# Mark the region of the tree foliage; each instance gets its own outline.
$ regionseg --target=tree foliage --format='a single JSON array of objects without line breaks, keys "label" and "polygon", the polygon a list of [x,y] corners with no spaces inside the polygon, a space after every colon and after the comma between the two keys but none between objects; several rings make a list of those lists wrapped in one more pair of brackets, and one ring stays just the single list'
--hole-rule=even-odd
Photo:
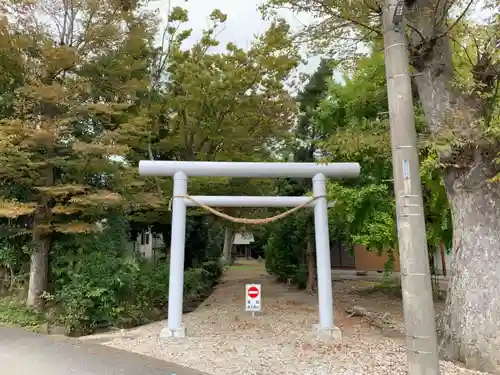
[{"label": "tree foliage", "polygon": [[[500,69],[499,58],[500,2],[417,0],[405,2],[405,26],[403,30],[408,36],[408,51],[417,98],[425,118],[426,135],[425,142],[429,148],[425,169],[434,164],[434,157],[442,170],[453,226],[454,261],[452,265],[450,287],[444,312],[439,322],[441,352],[447,359],[460,360],[477,369],[499,373],[498,356],[498,329],[500,322],[495,317],[500,309],[500,304],[489,302],[498,300],[498,289],[491,287],[491,280],[498,280],[497,268],[500,261],[498,250],[500,243],[498,213],[499,198],[498,175],[500,170],[498,162],[498,118]],[[305,27],[298,36],[308,41],[315,50],[324,53],[333,52],[348,62],[358,58],[357,43],[380,44],[382,33],[380,22],[383,11],[389,11],[384,2],[376,1],[345,2],[325,0],[270,0],[262,7],[265,14],[273,16],[272,11],[283,7],[312,14],[317,22]],[[479,300],[469,290],[487,290]],[[481,9],[484,20],[480,22],[471,15]],[[435,208],[440,206],[442,200],[435,201],[427,199],[427,203]],[[446,216],[434,212],[433,217],[441,216],[443,220]],[[432,191],[443,191],[437,184]],[[484,264],[492,265],[485,272]],[[355,43],[349,43],[346,38],[354,39]],[[463,306],[483,306],[478,309]],[[449,233],[448,224],[445,232]]]},{"label": "tree foliage", "polygon": [[350,245],[359,243],[365,245],[368,249],[377,251],[394,250],[396,236],[395,225],[395,211],[391,181],[392,173],[387,115],[387,101],[384,77],[383,57],[379,52],[371,56],[360,60],[356,67],[352,69],[352,75],[344,74],[344,83],[331,82],[328,98],[321,103],[317,112],[317,123],[328,134],[328,138],[321,145],[329,159],[357,161],[362,165],[362,177],[353,184],[330,183],[328,189],[331,199],[336,201],[335,209],[331,210],[331,222],[343,232],[345,241]]},{"label": "tree foliage", "polygon": [[[28,284],[27,307],[54,310],[56,323],[62,324],[71,332],[88,332],[103,326],[137,324],[162,315],[166,309],[168,282],[168,265],[162,261],[154,266],[126,250],[139,231],[151,227],[168,239],[170,230],[168,206],[172,179],[144,179],[137,176],[137,162],[142,159],[185,160],[263,160],[271,158],[270,146],[281,139],[294,120],[295,103],[283,83],[301,60],[291,40],[289,26],[281,20],[272,23],[267,31],[256,37],[248,51],[230,42],[223,53],[212,51],[227,16],[215,9],[210,16],[210,27],[204,30],[199,41],[189,48],[183,46],[193,30],[186,28],[188,12],[180,7],[172,8],[160,47],[155,42],[160,20],[140,2],[125,8],[121,2],[111,1],[41,1],[8,1],[1,6],[5,16],[0,19],[0,186],[0,271],[7,270],[21,285]],[[188,218],[186,245],[185,297],[191,301],[207,291],[221,272],[217,259],[221,246],[221,224],[191,210],[194,215]],[[274,187],[268,182],[224,179],[194,180],[190,184],[190,193],[261,193]],[[14,295],[17,290],[13,282],[9,286]]]},{"label": "tree foliage", "polygon": [[[116,15],[116,9],[109,3],[80,3],[81,22],[67,13],[62,17],[66,23],[72,22],[71,26],[54,33],[48,26],[38,22],[38,8],[35,3],[11,3],[11,20],[3,18],[3,41],[17,57],[23,77],[12,95],[12,109],[2,120],[0,131],[3,144],[0,153],[4,162],[0,171],[5,194],[0,206],[0,215],[5,218],[30,217],[29,225],[36,247],[31,260],[32,269],[28,299],[28,305],[41,307],[41,295],[47,284],[47,261],[54,233],[86,233],[98,230],[96,222],[107,210],[121,204],[121,197],[115,190],[116,181],[114,177],[123,166],[109,157],[121,153],[123,148],[112,141],[123,110],[128,107],[138,72],[146,69],[141,62],[141,48],[131,49],[135,37],[133,31],[134,27],[147,28],[146,18]],[[56,3],[41,3],[42,10],[59,19]],[[100,72],[100,79],[92,79],[91,72]],[[114,72],[109,68],[114,64]]]},{"label": "tree foliage", "polygon": [[[276,275],[278,281],[290,281],[311,293],[316,289],[316,262],[314,248],[314,227],[312,213],[307,209],[273,225],[269,229],[270,233],[265,248],[266,267],[269,273]],[[310,78],[306,85],[298,94],[296,99],[298,103],[298,120],[291,137],[282,151],[286,155],[291,155],[293,162],[315,162],[318,142],[325,136],[315,122],[316,110],[320,102],[325,98],[333,71],[333,61],[323,60],[315,73]],[[302,179],[287,179],[278,183],[277,190],[280,195],[302,196],[308,194],[312,188],[311,181]],[[288,241],[282,240],[290,235],[294,236]]]},{"label": "tree foliage", "polygon": [[[392,184],[391,148],[390,143],[383,56],[380,52],[359,60],[356,68],[351,68],[352,74],[344,76],[344,84],[333,83],[330,88],[329,96],[320,106],[317,119],[319,124],[330,129],[330,138],[321,144],[334,160],[356,160],[362,165],[362,177],[354,184],[331,183],[329,189],[332,199],[337,200],[336,209],[332,211],[331,218],[336,225],[344,228],[349,237],[348,242],[352,244],[362,244],[371,250],[381,251],[385,250],[394,251],[397,241],[394,195]],[[424,200],[429,248],[434,251],[442,242],[449,248],[451,239],[451,229],[450,214],[443,178],[435,153],[425,142],[420,142],[420,155],[422,162],[421,172],[424,189]],[[416,105],[417,125],[424,140],[425,138],[425,122],[421,115],[421,109]]]},{"label": "tree foliage", "polygon": [[[282,21],[274,22],[265,33],[257,37],[247,51],[229,42],[224,52],[212,52],[212,47],[220,45],[216,37],[227,17],[219,11],[214,11],[210,17],[212,24],[197,43],[187,50],[182,48],[183,43],[191,34],[191,30],[185,27],[188,17],[186,10],[174,7],[166,31],[166,47],[156,52],[153,63],[157,68],[155,81],[146,97],[136,105],[137,116],[122,128],[122,142],[130,146],[131,150],[126,157],[133,163],[145,158],[168,160],[264,160],[270,158],[269,144],[280,139],[293,122],[295,103],[284,87],[284,80],[300,61],[297,50],[291,42],[289,26]],[[264,182],[247,180],[243,182],[225,179],[210,179],[210,188],[221,193],[242,191],[261,190]],[[166,205],[164,196],[158,196],[158,185],[145,183],[130,191],[129,198],[136,197],[151,204]],[[189,190],[194,194],[206,191],[207,180],[192,179]],[[167,196],[171,193],[171,182],[160,183],[160,191]],[[152,100],[156,96],[161,96],[160,100]],[[143,190],[149,195],[140,194]]]},{"label": "tree foliage", "polygon": [[[388,252],[389,258],[385,271],[392,272],[397,251],[396,211],[392,181],[391,149],[389,135],[387,100],[383,54],[375,51],[371,56],[360,59],[354,67],[343,69],[335,61],[323,62],[297,97],[300,109],[298,125],[295,129],[291,152],[296,161],[314,161],[318,153],[323,153],[323,159],[335,161],[342,160],[356,161],[361,164],[362,176],[354,182],[329,182],[327,191],[330,200],[335,202],[335,206],[329,210],[330,237],[339,238],[351,249],[357,244],[363,244],[368,251]],[[425,208],[430,249],[435,250],[443,243],[449,247],[451,235],[450,214],[442,175],[434,152],[422,141],[421,148],[423,182],[425,187]],[[266,254],[270,269],[281,279],[299,280],[305,267],[300,265],[306,260],[304,254],[308,229],[299,214],[285,223],[278,223],[271,231]],[[280,188],[280,193],[290,195],[304,195],[312,188],[301,181],[288,180]],[[285,232],[292,233],[302,240],[277,246]],[[420,116],[416,124],[425,136],[425,123]],[[336,67],[336,75],[341,74],[341,79],[332,81],[332,67]],[[418,105],[415,110],[418,115],[422,112]]]}]

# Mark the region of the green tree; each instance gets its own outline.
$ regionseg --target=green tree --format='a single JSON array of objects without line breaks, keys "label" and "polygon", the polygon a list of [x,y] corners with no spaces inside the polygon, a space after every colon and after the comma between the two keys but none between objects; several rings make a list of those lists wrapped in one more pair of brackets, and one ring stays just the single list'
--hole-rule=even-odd
[{"label": "green tree", "polygon": [[[176,6],[171,12],[165,32],[165,44],[155,51],[149,91],[132,108],[134,115],[120,130],[120,143],[129,146],[131,150],[123,155],[131,167],[123,173],[128,188],[123,192],[133,211],[134,219],[146,223],[160,220],[168,226],[170,218],[168,204],[172,191],[171,179],[156,178],[136,180],[135,169],[140,159],[166,160],[233,161],[259,161],[271,159],[270,145],[280,140],[293,123],[296,104],[283,83],[300,61],[298,50],[292,43],[289,26],[282,21],[273,22],[267,31],[257,37],[246,51],[232,43],[228,44],[223,53],[213,51],[219,44],[217,36],[226,19],[226,15],[215,9],[210,16],[210,27],[203,31],[201,39],[190,48],[184,48],[183,43],[193,32],[185,27],[189,15],[185,9]],[[213,194],[216,190],[219,194],[238,195],[262,194],[273,189],[271,181],[251,179],[194,179],[190,180],[190,194]],[[225,210],[228,214],[237,215],[244,214],[245,210]],[[200,212],[189,210],[193,215]]]},{"label": "green tree", "polygon": [[[332,82],[329,89],[328,96],[321,104],[317,112],[317,122],[328,136],[320,146],[326,151],[328,159],[357,161],[361,164],[362,174],[358,180],[347,184],[336,182],[329,183],[328,188],[330,199],[336,201],[335,208],[329,212],[331,226],[335,227],[348,245],[362,244],[370,251],[388,251],[392,262],[395,242],[395,218],[391,180],[390,146],[388,133],[387,104],[384,77],[383,55],[375,52],[373,55],[359,60],[355,66],[343,69],[344,74],[342,83]],[[393,269],[390,261],[386,266],[388,271]]]},{"label": "green tree", "polygon": [[[500,310],[499,290],[496,286],[500,281],[498,271],[500,242],[498,212],[500,201],[499,187],[496,180],[499,170],[496,159],[498,151],[499,69],[498,61],[499,1],[482,3],[478,1],[452,2],[414,0],[405,2],[407,10],[410,58],[419,99],[425,115],[430,142],[437,152],[439,164],[443,170],[445,185],[452,213],[453,227],[453,249],[454,259],[446,305],[439,327],[441,352],[447,359],[459,359],[474,368],[500,373],[498,358],[500,319],[496,318]],[[322,21],[305,28],[301,34],[313,42],[314,47],[324,53],[326,48],[345,57],[346,47],[357,47],[346,39],[361,41],[380,39],[382,35],[380,20],[384,3],[378,0],[349,2],[318,0],[269,0],[264,10],[269,14],[270,10],[285,6],[297,11],[310,12]],[[482,6],[486,14],[492,15],[483,24],[474,23],[468,15]],[[482,290],[480,297],[471,290]]]},{"label": "green tree", "polygon": [[[124,12],[112,2],[79,2],[70,12],[66,3],[42,2],[38,4],[30,2],[8,2],[11,20],[2,18],[1,44],[9,49],[8,59],[3,60],[4,65],[14,59],[23,75],[21,83],[11,98],[11,110],[4,113],[0,129],[0,159],[5,161],[0,168],[0,176],[4,193],[0,205],[0,216],[7,218],[27,217],[34,247],[31,260],[27,305],[40,309],[43,303],[42,296],[47,287],[48,261],[55,233],[81,233],[100,230],[96,223],[110,207],[121,205],[121,196],[114,192],[117,182],[114,177],[123,166],[109,157],[123,153],[123,147],[117,146],[114,140],[116,129],[123,121],[124,109],[130,106],[131,100],[141,88],[148,69],[142,59],[155,26],[149,21],[151,14]],[[49,26],[39,22],[39,9],[60,26],[55,33]],[[2,70],[7,70],[9,66],[2,65]]]},{"label": "green tree", "polygon": [[[342,229],[349,244],[364,244],[371,251],[389,251],[390,262],[386,265],[387,271],[392,271],[393,252],[397,243],[394,198],[391,180],[392,170],[387,115],[387,103],[383,54],[377,52],[368,57],[359,59],[355,67],[349,68],[349,73],[344,75],[343,83],[331,83],[328,98],[322,102],[317,112],[317,121],[331,137],[320,144],[333,160],[349,160],[358,161],[362,167],[362,176],[353,184],[329,183],[330,198],[336,200],[336,208],[331,211],[330,218],[332,225]],[[420,152],[425,161],[422,167],[425,195],[425,208],[430,249],[440,246],[441,241],[448,246],[450,233],[449,226],[449,210],[441,172],[437,167],[433,153],[424,144]],[[424,124],[419,117],[416,125],[424,132]],[[421,113],[420,109],[416,106],[415,113]]]},{"label": "green tree", "polygon": [[[314,247],[314,228],[313,217],[310,211],[306,210],[295,214],[281,222],[275,223],[270,229],[270,235],[266,247],[266,263],[269,271],[277,276],[279,280],[285,281],[289,278],[300,287],[306,288],[310,294],[316,289],[316,263]],[[328,83],[331,79],[333,72],[333,61],[323,60],[314,74],[312,74],[305,86],[298,94],[296,99],[299,109],[297,125],[293,129],[293,134],[281,151],[284,155],[291,155],[291,159],[295,162],[314,162],[316,158],[317,144],[322,139],[323,135],[315,120],[316,110],[319,104],[326,96],[328,89]],[[308,194],[312,188],[312,183],[303,179],[287,179],[278,183],[278,194],[284,195],[299,196]],[[292,234],[296,238],[292,241],[283,242],[282,238]]]}]

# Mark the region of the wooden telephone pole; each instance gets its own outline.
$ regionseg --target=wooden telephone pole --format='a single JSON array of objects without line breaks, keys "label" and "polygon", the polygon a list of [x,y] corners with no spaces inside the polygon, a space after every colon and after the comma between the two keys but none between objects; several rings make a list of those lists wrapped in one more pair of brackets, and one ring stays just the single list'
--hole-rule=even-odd
[{"label": "wooden telephone pole", "polygon": [[392,152],[392,158],[397,220],[404,316],[405,321],[408,367],[408,375],[440,375],[435,320],[426,233],[416,136],[407,45],[404,16],[405,5],[403,0],[385,0],[383,20],[385,60]]}]

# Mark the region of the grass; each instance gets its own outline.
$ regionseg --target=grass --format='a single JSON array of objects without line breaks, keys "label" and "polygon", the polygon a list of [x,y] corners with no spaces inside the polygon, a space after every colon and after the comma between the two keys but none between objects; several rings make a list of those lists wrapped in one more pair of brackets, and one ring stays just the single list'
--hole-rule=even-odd
[{"label": "grass", "polygon": [[240,270],[252,270],[263,269],[264,267],[264,263],[262,262],[257,262],[253,260],[245,260],[247,259],[239,260],[238,259],[234,261],[234,262],[230,267],[231,269]]},{"label": "grass", "polygon": [[235,264],[230,267],[230,268],[240,270],[253,270],[259,268],[261,268],[260,265],[244,264]]},{"label": "grass", "polygon": [[391,278],[387,278],[382,281],[366,288],[358,290],[357,293],[360,295],[367,295],[378,294],[378,293],[386,295],[390,297],[402,298],[401,284],[398,280]]},{"label": "grass", "polygon": [[0,297],[0,325],[12,327],[22,327],[29,330],[37,332],[43,331],[43,326],[47,323],[44,314],[35,312],[27,308],[20,300],[13,297]]},{"label": "grass", "polygon": [[[367,296],[375,294],[381,294],[385,295],[389,297],[401,299],[402,297],[402,288],[400,280],[396,278],[389,277],[377,283],[372,284],[372,286],[368,286],[365,288],[360,289],[356,291],[359,295],[363,296]],[[435,291],[439,289],[439,285],[435,285],[433,288],[433,299],[436,301],[441,301],[445,300],[446,293],[444,293],[441,291]]]}]

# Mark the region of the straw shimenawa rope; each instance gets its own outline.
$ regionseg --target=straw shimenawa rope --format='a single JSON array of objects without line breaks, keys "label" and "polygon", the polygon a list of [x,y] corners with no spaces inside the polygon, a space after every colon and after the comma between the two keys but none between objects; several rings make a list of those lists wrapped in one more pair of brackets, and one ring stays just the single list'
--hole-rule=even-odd
[{"label": "straw shimenawa rope", "polygon": [[324,198],[324,196],[320,196],[312,197],[307,201],[302,204],[284,212],[274,216],[268,218],[258,219],[239,218],[228,215],[217,210],[209,206],[203,204],[198,201],[194,198],[188,195],[181,195],[177,196],[173,196],[170,200],[169,205],[169,210],[171,210],[173,198],[181,198],[188,199],[201,208],[217,216],[232,222],[235,223],[251,225],[261,225],[273,222],[284,218],[301,209],[314,201],[319,198]]}]

